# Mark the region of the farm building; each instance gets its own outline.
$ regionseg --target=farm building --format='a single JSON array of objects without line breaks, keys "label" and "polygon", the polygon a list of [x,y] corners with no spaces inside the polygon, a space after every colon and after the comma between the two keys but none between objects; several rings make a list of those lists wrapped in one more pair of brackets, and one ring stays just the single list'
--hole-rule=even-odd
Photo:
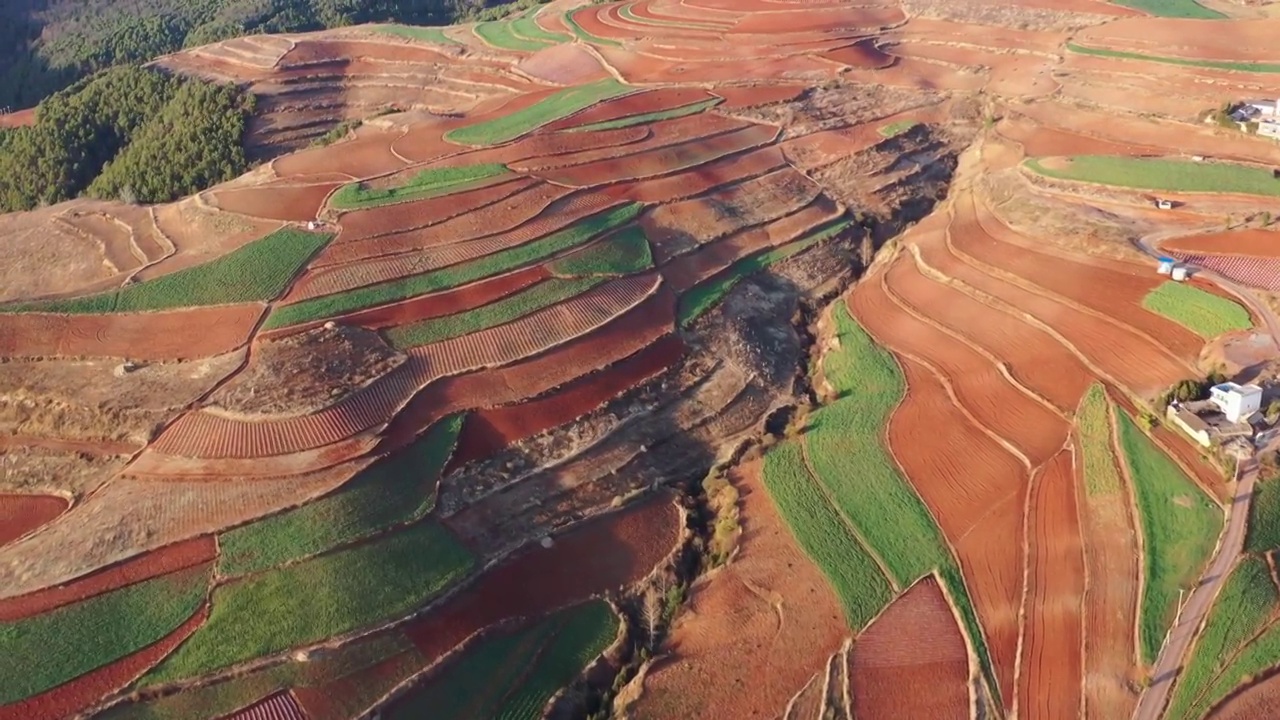
[{"label": "farm building", "polygon": [[1158,262],[1157,273],[1163,275],[1170,275],[1177,261],[1174,258],[1166,257],[1159,257]]},{"label": "farm building", "polygon": [[1177,403],[1173,403],[1168,408],[1166,414],[1168,420],[1178,427],[1199,444],[1204,447],[1209,447],[1211,443],[1210,430],[1209,424],[1195,413]]},{"label": "farm building", "polygon": [[1179,265],[1172,268],[1171,275],[1172,280],[1181,282],[1186,280],[1188,276],[1188,271],[1187,267]]},{"label": "farm building", "polygon": [[1210,391],[1210,401],[1218,407],[1230,422],[1243,422],[1261,409],[1262,389],[1256,385],[1242,385],[1232,382],[1227,382],[1213,386]]}]

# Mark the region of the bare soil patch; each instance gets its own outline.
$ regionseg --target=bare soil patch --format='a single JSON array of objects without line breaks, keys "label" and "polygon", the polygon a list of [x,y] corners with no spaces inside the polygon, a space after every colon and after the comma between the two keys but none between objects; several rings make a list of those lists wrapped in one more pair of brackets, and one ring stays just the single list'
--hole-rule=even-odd
[{"label": "bare soil patch", "polygon": [[102,243],[56,220],[57,215],[70,209],[66,204],[54,208],[44,208],[26,212],[0,215],[0,301],[62,295],[99,287],[119,271],[108,262]]},{"label": "bare soil patch", "polygon": [[20,495],[2,494],[0,498],[0,548],[8,544],[52,520],[66,510],[69,504],[66,498],[56,496],[36,495]]},{"label": "bare soil patch", "polygon": [[113,455],[92,455],[80,452],[58,451],[41,447],[21,446],[3,447],[4,474],[0,478],[0,489],[6,492],[41,494],[54,494],[65,497],[81,498],[115,475],[125,465],[126,457]]},{"label": "bare soil patch", "polygon": [[515,68],[535,78],[562,85],[579,85],[610,77],[598,60],[581,45],[574,43],[562,43],[537,52],[518,63]]}]

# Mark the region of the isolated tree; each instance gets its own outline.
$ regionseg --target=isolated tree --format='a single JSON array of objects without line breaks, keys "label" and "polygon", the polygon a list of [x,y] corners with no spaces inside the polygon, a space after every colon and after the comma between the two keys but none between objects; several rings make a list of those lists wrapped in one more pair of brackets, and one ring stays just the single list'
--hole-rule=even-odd
[{"label": "isolated tree", "polygon": [[651,585],[644,593],[642,604],[642,616],[645,624],[648,640],[648,645],[651,650],[656,650],[658,643],[658,632],[662,623],[663,609],[663,595],[656,586]]}]

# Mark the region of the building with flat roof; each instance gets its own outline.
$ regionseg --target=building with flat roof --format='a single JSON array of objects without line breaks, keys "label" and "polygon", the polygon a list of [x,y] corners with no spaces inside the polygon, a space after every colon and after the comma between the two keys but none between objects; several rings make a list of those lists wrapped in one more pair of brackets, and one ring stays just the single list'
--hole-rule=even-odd
[{"label": "building with flat roof", "polygon": [[1263,391],[1258,385],[1242,385],[1232,382],[1225,382],[1211,387],[1209,401],[1218,407],[1230,422],[1236,423],[1245,421],[1254,414],[1260,411]]}]

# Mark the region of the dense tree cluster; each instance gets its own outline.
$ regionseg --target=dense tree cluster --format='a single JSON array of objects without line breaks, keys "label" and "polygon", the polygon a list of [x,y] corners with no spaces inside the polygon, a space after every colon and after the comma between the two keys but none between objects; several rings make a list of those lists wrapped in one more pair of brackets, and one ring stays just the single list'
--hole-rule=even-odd
[{"label": "dense tree cluster", "polygon": [[47,98],[38,107],[36,125],[0,132],[0,211],[21,210],[69,199],[85,192],[94,196],[152,202],[166,201],[238,175],[248,167],[241,142],[252,105],[252,97],[235,88],[171,76],[134,66],[122,66],[97,74]]}]

